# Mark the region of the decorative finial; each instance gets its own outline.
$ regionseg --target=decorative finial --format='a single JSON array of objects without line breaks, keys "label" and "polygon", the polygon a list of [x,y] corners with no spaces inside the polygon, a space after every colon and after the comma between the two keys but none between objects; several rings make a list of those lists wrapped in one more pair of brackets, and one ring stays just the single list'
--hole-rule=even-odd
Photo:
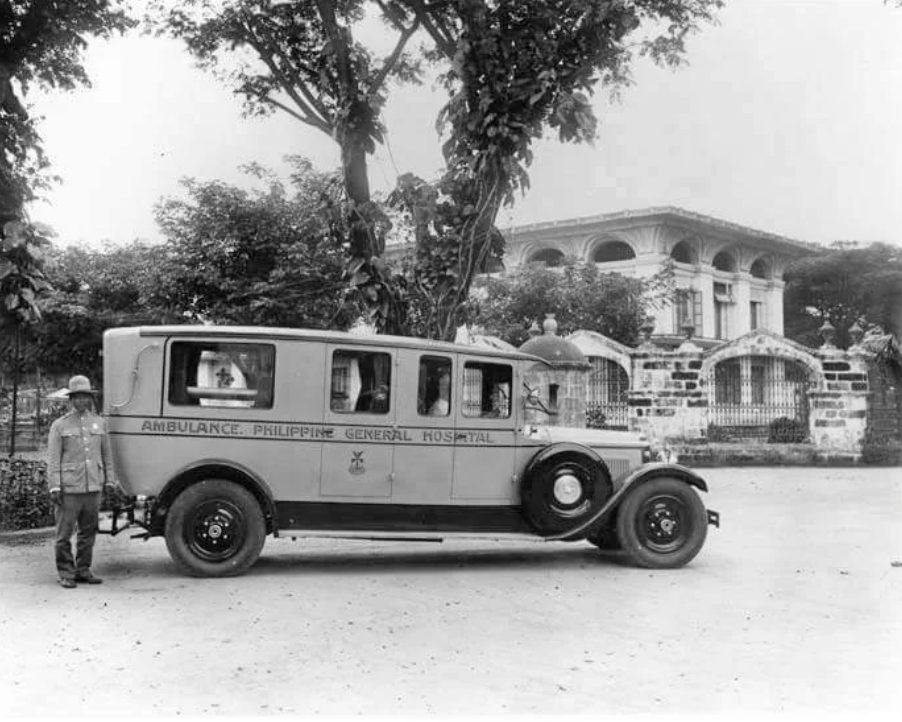
[{"label": "decorative finial", "polygon": [[848,329],[849,335],[853,343],[853,346],[859,346],[862,339],[864,335],[864,331],[857,321]]},{"label": "decorative finial", "polygon": [[835,327],[826,319],[818,331],[823,341],[822,348],[835,348],[833,341],[835,337]]},{"label": "decorative finial", "polygon": [[534,319],[528,331],[528,335],[532,338],[539,336],[542,332],[537,322]]},{"label": "decorative finial", "polygon": [[553,336],[557,335],[558,325],[554,313],[546,313],[544,322],[543,323],[543,327],[545,335]]}]

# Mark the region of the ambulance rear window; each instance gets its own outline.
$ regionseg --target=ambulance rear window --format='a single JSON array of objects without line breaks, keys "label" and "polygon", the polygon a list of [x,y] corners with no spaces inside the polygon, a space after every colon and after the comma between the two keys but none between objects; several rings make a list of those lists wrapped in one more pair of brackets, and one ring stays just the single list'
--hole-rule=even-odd
[{"label": "ambulance rear window", "polygon": [[179,341],[171,343],[169,373],[169,403],[176,405],[214,407],[270,409],[273,405],[273,389],[275,349],[273,345],[206,342],[186,342]]}]

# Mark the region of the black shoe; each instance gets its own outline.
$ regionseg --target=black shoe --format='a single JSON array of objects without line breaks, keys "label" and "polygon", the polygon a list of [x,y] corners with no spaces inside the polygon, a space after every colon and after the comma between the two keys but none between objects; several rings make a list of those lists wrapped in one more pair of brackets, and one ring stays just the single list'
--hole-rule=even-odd
[{"label": "black shoe", "polygon": [[70,589],[76,588],[76,583],[74,579],[68,578],[60,578],[59,583],[63,588]]},{"label": "black shoe", "polygon": [[103,580],[100,578],[95,576],[90,572],[81,574],[77,574],[75,578],[75,582],[89,584],[93,585],[98,584],[102,584]]}]

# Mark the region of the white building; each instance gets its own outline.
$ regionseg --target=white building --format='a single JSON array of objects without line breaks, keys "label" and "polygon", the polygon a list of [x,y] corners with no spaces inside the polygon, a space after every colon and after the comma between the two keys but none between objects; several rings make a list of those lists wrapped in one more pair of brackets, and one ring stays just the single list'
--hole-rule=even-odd
[{"label": "white building", "polygon": [[637,277],[650,277],[660,271],[664,262],[672,258],[676,290],[672,303],[655,311],[653,339],[661,343],[684,337],[691,326],[693,338],[705,343],[734,339],[755,329],[765,329],[782,335],[784,327],[783,312],[784,271],[791,261],[812,251],[812,246],[806,243],[673,207],[660,207],[509,228],[502,231],[507,241],[503,268],[510,269],[526,263],[558,264],[568,255],[598,264],[601,270]]}]

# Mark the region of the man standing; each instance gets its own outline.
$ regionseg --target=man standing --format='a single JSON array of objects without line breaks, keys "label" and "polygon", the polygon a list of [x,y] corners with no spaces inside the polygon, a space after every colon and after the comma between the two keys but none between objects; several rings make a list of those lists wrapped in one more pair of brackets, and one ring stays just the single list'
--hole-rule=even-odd
[{"label": "man standing", "polygon": [[[93,412],[93,398],[97,392],[91,388],[90,380],[80,374],[69,379],[68,394],[71,410],[53,423],[49,431],[47,474],[51,497],[55,506],[57,525],[55,543],[55,555],[60,585],[68,589],[75,588],[77,582],[99,585],[103,581],[91,573],[93,548],[97,531],[101,493],[105,484],[115,481],[109,438],[105,420]],[[71,538],[77,527],[76,555],[73,559]]]}]

